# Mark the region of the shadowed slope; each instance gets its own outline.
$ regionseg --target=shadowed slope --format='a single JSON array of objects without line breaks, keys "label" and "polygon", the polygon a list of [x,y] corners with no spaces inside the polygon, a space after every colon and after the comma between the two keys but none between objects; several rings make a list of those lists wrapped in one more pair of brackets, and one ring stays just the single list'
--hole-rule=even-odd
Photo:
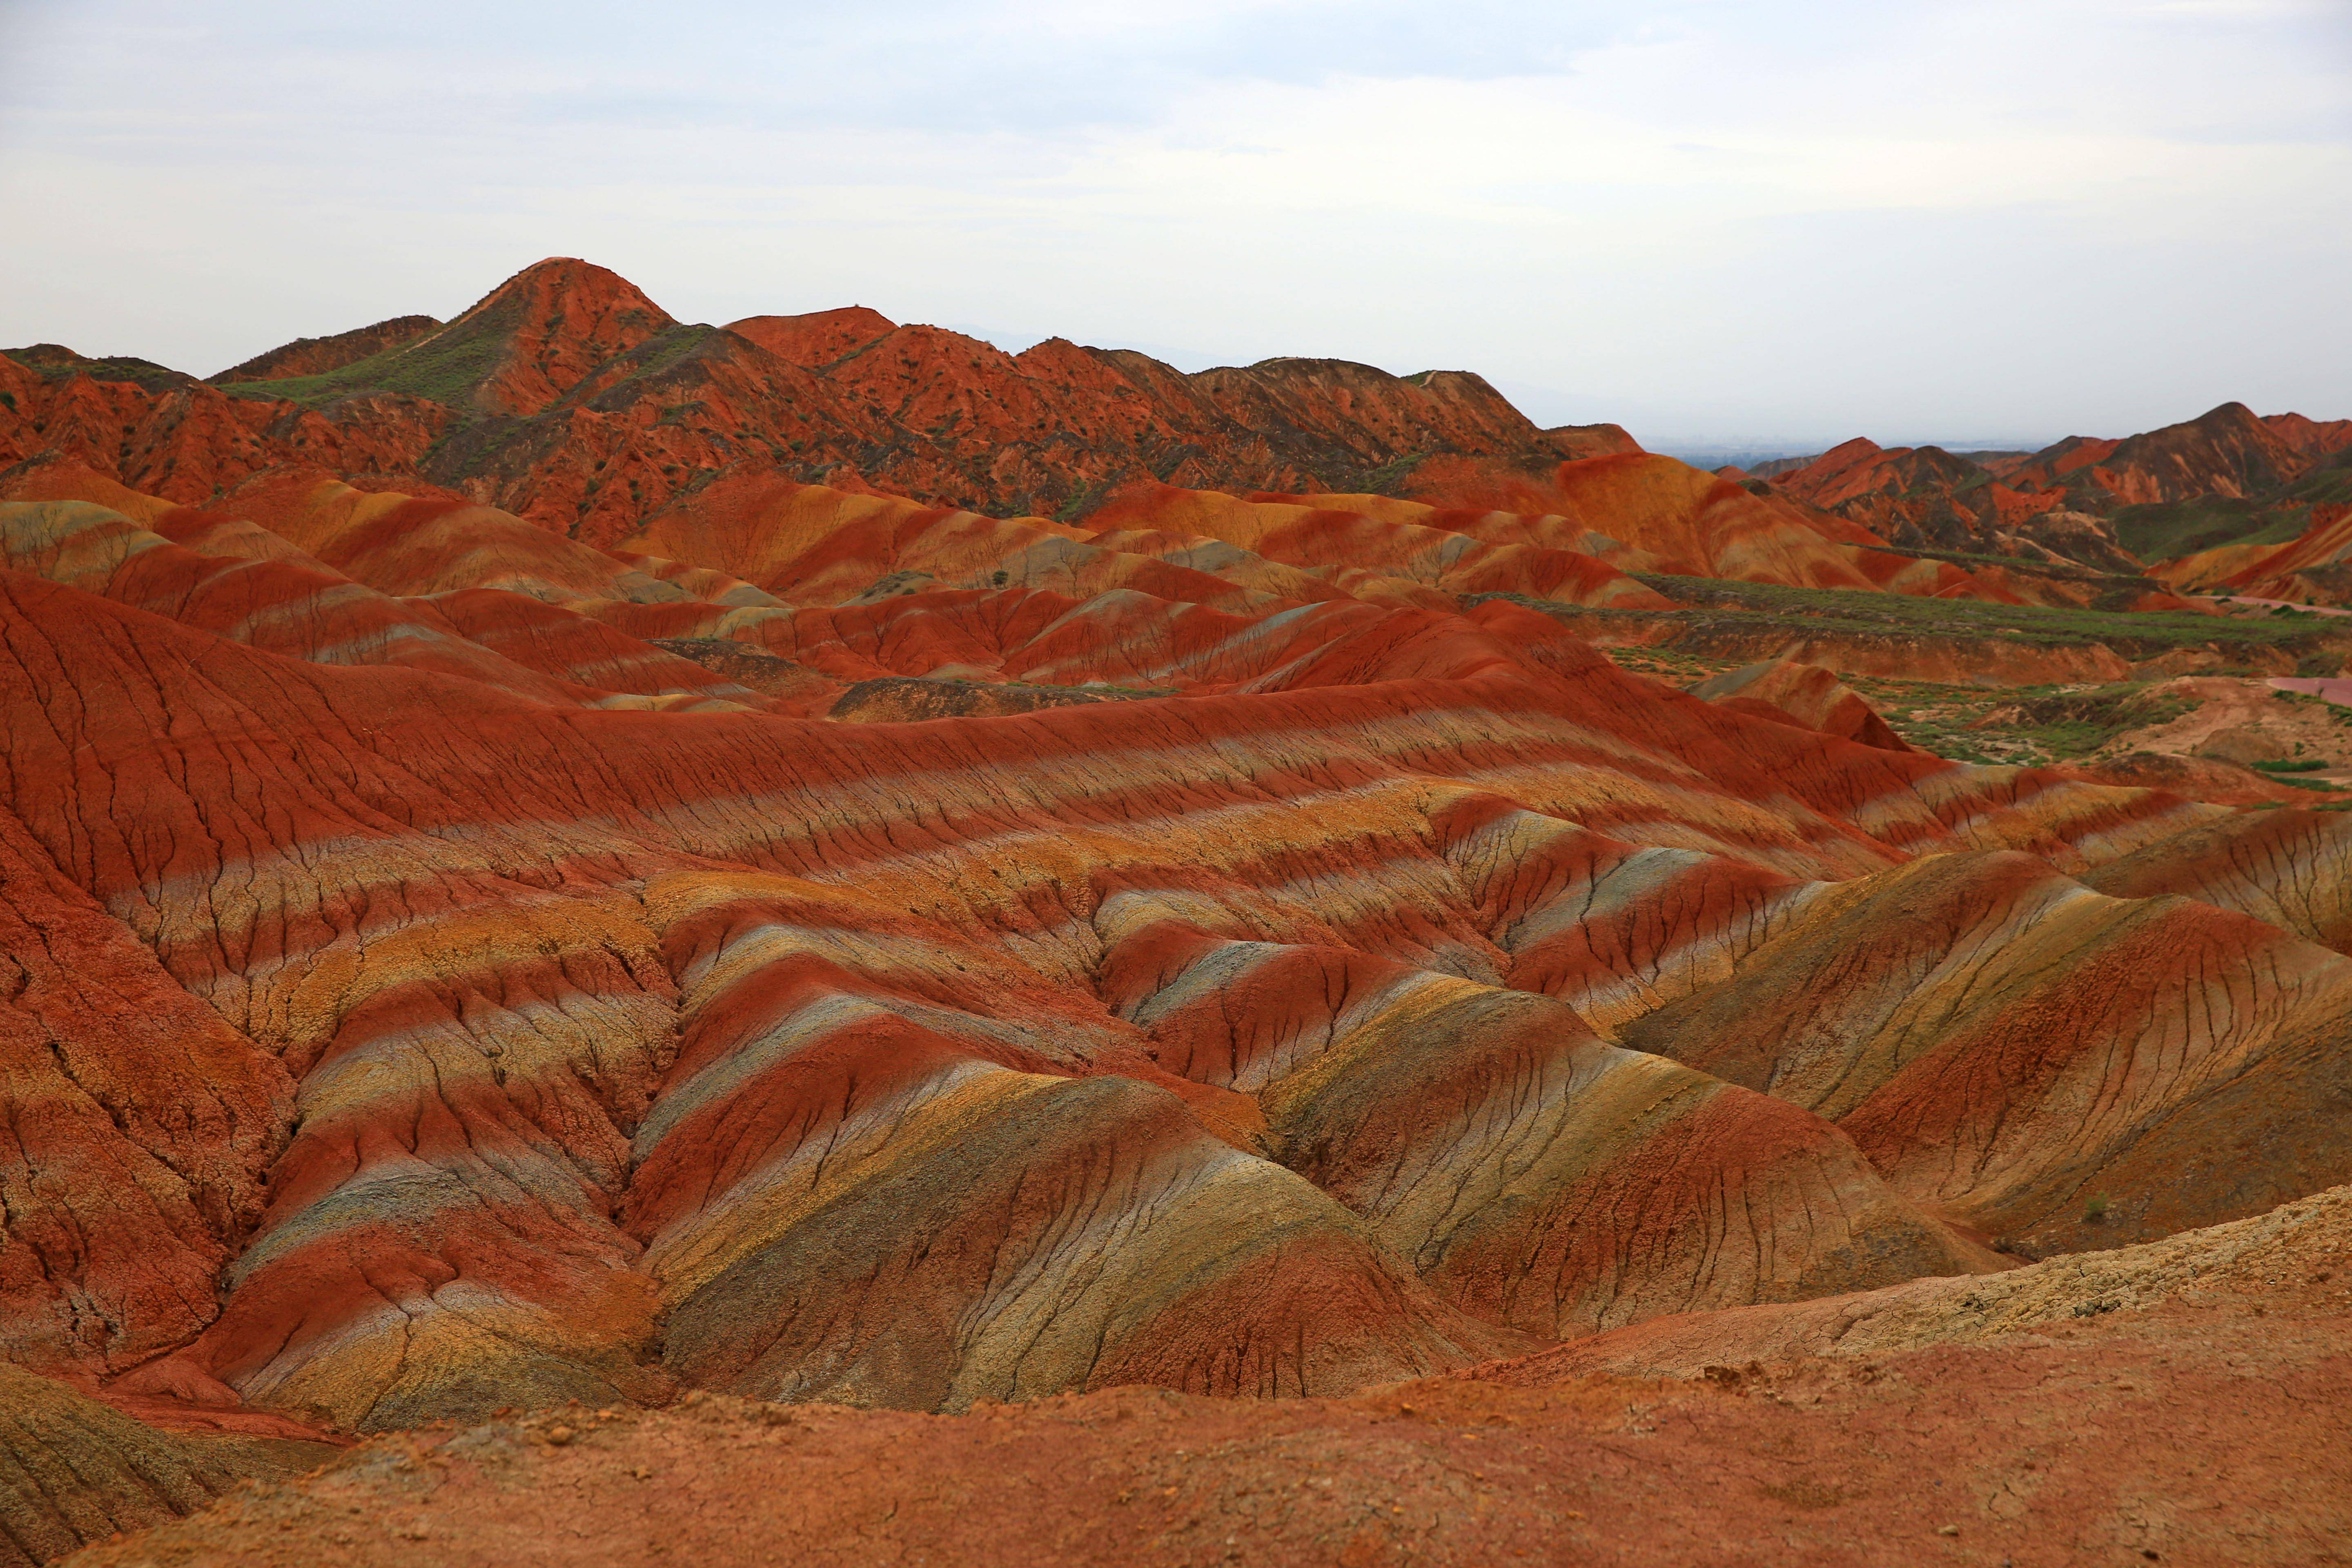
[{"label": "shadowed slope", "polygon": [[2177,894],[2249,915],[2343,952],[2352,952],[2352,816],[2293,810],[2237,816],[2189,830],[2099,867],[2084,875],[2084,885],[2117,898],[2141,899]]},{"label": "shadowed slope", "polygon": [[2352,963],[2248,918],[2179,899],[2118,900],[2094,894],[2025,856],[1937,857],[1821,892],[1783,931],[1743,955],[1730,980],[1620,1028],[1622,1038],[1820,1112],[1845,1129],[1900,1190],[1991,1234],[2016,1237],[2036,1250],[2110,1245],[2245,1215],[2352,1176],[2352,1139],[2320,1131],[2352,1089]]},{"label": "shadowed slope", "polygon": [[1887,1191],[1850,1143],[1827,1125],[1668,1062],[1603,1045],[1562,1005],[1330,948],[1218,940],[1172,921],[1137,929],[1107,959],[1103,980],[1123,1014],[1146,1026],[1159,1060],[1191,1078],[1255,1094],[1284,1161],[1365,1216],[1385,1242],[1447,1295],[1482,1316],[1552,1337],[1710,1302],[1814,1295],[1853,1282],[1986,1268],[1990,1261]]},{"label": "shadowed slope", "polygon": [[0,1568],[36,1568],[79,1547],[198,1510],[248,1479],[283,1478],[309,1468],[334,1454],[324,1445],[288,1441],[189,1438],[160,1432],[81,1394],[0,1362]]}]

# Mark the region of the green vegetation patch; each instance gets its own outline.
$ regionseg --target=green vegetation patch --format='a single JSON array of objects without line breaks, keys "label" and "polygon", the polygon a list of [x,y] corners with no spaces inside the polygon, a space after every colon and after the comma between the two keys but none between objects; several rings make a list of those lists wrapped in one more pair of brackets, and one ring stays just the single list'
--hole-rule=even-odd
[{"label": "green vegetation patch", "polygon": [[1425,450],[1406,453],[1366,471],[1360,477],[1361,494],[1390,495],[1415,469],[1433,454]]},{"label": "green vegetation patch", "polygon": [[[686,362],[723,336],[721,329],[704,325],[677,325],[658,332],[609,363],[608,368],[621,368],[621,377],[588,399],[591,406],[610,409],[625,408],[645,395],[645,384],[679,371]],[[663,423],[681,422],[667,417],[673,410],[701,409],[700,403],[665,405]],[[569,404],[581,388],[557,405]]]},{"label": "green vegetation patch", "polygon": [[[2105,581],[2109,575],[2081,565],[2054,563],[2049,561],[2001,554],[1906,545],[1899,548],[1892,546],[1864,546],[1889,555],[1913,559],[1932,559],[1959,565],[1992,565],[2041,576],[2074,581]],[[2139,583],[2145,579],[2121,579]]]},{"label": "green vegetation patch", "polygon": [[[2195,707],[2191,700],[2160,691],[2158,682],[2127,682],[2101,686],[2049,685],[2012,689],[1952,685],[1846,672],[1840,678],[1878,712],[1902,739],[1921,749],[1956,761],[1985,764],[2042,765],[2088,757],[2126,731],[2169,722]],[[1740,662],[1664,648],[1634,646],[1600,648],[1618,667],[1686,689]]]},{"label": "green vegetation patch", "polygon": [[2088,757],[2126,731],[2168,723],[2192,710],[2193,701],[2159,692],[2151,682],[2129,682],[2093,687],[2044,686],[2001,690],[1855,676],[1846,679],[1904,740],[1933,753],[1961,762],[2038,765]]},{"label": "green vegetation patch", "polygon": [[1640,581],[1679,605],[1724,613],[1735,621],[1778,622],[1808,634],[1942,636],[2055,647],[2106,646],[2127,658],[2145,658],[2176,648],[2289,647],[2315,640],[2315,616],[2293,625],[2284,620],[2200,615],[2195,612],[2139,612],[2006,605],[1853,590],[1822,589],[1635,573]]},{"label": "green vegetation patch", "polygon": [[2338,725],[2352,726],[2352,708],[2334,702],[2319,695],[2274,689],[2273,695],[2274,699],[2292,704],[2318,708]]},{"label": "green vegetation patch", "polygon": [[220,387],[230,395],[267,400],[285,399],[315,409],[346,397],[378,392],[403,393],[454,407],[467,407],[472,392],[498,369],[521,306],[510,303],[460,321],[420,341],[401,345],[331,372],[316,375],[232,384]]},{"label": "green vegetation patch", "polygon": [[2144,560],[2153,562],[2174,559],[2233,543],[2273,544],[2286,542],[2303,532],[2308,515],[2306,507],[2276,508],[2244,499],[2211,496],[2177,502],[2139,503],[2120,509],[2112,519],[2119,543]]},{"label": "green vegetation patch", "polygon": [[2229,544],[2276,545],[2291,542],[2307,529],[2314,505],[2352,503],[2352,449],[2346,450],[2326,465],[2282,488],[2251,498],[2210,496],[2175,502],[2141,503],[2119,509],[2113,516],[2119,542],[2147,561],[2173,559]]},{"label": "green vegetation patch", "polygon": [[2032,697],[2016,704],[2015,720],[2008,720],[2005,710],[1997,710],[1979,722],[2001,723],[2008,731],[2055,761],[2088,756],[2124,731],[2166,724],[2187,714],[2198,705],[2187,699],[2156,693],[2147,683],[2140,681]]},{"label": "green vegetation patch", "polygon": [[151,395],[196,384],[194,377],[152,362],[131,356],[85,358],[45,344],[25,349],[0,351],[8,358],[47,381],[58,382],[86,374],[96,382],[130,382]]}]

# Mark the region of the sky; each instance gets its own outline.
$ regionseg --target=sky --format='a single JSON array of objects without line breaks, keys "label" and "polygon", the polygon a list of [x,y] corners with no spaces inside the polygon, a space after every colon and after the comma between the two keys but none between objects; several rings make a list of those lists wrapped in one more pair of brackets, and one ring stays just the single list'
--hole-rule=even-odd
[{"label": "sky", "polygon": [[2352,0],[861,0],[842,4],[541,0],[0,0],[0,345],[47,341],[209,374],[278,343],[415,311],[446,318],[542,256],[577,255],[615,269],[688,321],[860,305],[1022,346],[1050,335],[1155,353],[1188,370],[1290,353],[1482,372],[1543,424],[1617,420],[1655,449],[1810,450],[1851,437],[1990,447],[2151,428],[2237,398],[2262,411],[2352,418]]}]

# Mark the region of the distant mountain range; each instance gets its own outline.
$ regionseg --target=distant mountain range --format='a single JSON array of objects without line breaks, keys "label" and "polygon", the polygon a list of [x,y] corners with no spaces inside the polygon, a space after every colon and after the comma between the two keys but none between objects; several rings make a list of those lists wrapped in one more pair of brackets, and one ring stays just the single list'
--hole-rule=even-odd
[{"label": "distant mountain range", "polygon": [[53,382],[84,373],[180,395],[183,411],[103,457],[133,487],[189,500],[269,467],[303,461],[347,477],[374,475],[488,501],[574,537],[609,543],[682,490],[747,464],[837,488],[882,489],[985,511],[1071,517],[1130,479],[1235,490],[1388,490],[1429,463],[1460,459],[1541,473],[1564,458],[1638,448],[1615,426],[1538,428],[1475,373],[1435,371],[1402,378],[1353,362],[1289,358],[1187,374],[1142,354],[1050,340],[1016,355],[941,328],[898,324],[866,308],[749,318],[722,327],[682,324],[617,274],[583,261],[553,258],[520,272],[450,322],[418,314],[275,349],[201,383],[144,361],[89,359],[54,344],[11,352],[17,363]]},{"label": "distant mountain range", "polygon": [[2352,502],[2352,420],[2315,421],[2295,413],[2262,416],[2233,401],[2188,421],[2122,438],[2072,437],[2036,452],[1949,452],[1935,447],[1885,448],[1859,437],[1817,456],[1776,460],[1728,474],[1862,523],[1896,546],[1980,552],[2077,563],[2105,571],[2131,570],[2226,545],[2283,544],[2328,519],[2326,509]]}]

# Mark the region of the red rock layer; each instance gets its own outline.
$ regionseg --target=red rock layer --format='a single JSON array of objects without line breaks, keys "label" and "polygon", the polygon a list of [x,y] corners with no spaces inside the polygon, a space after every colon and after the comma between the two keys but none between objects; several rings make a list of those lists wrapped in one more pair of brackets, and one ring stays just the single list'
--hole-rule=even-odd
[{"label": "red rock layer", "polygon": [[[1602,1043],[1559,1001],[1669,995],[1766,934],[1800,879],[1851,876],[1962,843],[2021,844],[2071,864],[2122,854],[2200,816],[2178,801],[1875,752],[1730,715],[1620,674],[1540,616],[1496,602],[1466,617],[1337,601],[1250,618],[1193,606],[1153,629],[1192,689],[1259,691],[901,727],[591,710],[488,669],[347,668],[223,639],[212,566],[336,570],[214,518],[159,513],[210,556],[100,510],[21,506],[29,574],[7,574],[9,805],[38,847],[249,1055],[222,1077],[241,1094],[281,1095],[258,1229],[191,1252],[173,1310],[134,1295],[119,1352],[65,1347],[101,1369],[177,1345],[121,1383],[126,1395],[210,1390],[340,1426],[389,1426],[528,1399],[659,1399],[679,1378],[751,1391],[928,1405],[1137,1378],[1213,1390],[1315,1391],[1463,1363],[1507,1342],[1686,1306],[1789,1297],[1973,1264],[1968,1244],[1893,1191],[1843,1133],[1795,1108]],[[415,589],[489,659],[543,637],[476,606],[545,604],[453,584],[469,574],[565,595],[598,618],[745,622],[807,658],[805,617],[872,666],[906,657],[906,616],[945,617],[992,658],[1145,671],[1135,637],[1177,605],[992,589],[825,611],[722,604],[532,530],[449,532],[451,507],[314,489],[256,507],[341,569]],[[1151,1023],[1232,951],[1359,973],[1381,1002],[1315,1025],[1324,1049],[1277,1072],[1220,1066]],[[90,1203],[155,1207],[158,1235],[202,1229],[128,1169],[89,1177]],[[1544,881],[1518,870],[1549,833],[1580,837]],[[1278,984],[1244,1040],[1289,1037]],[[227,1257],[226,1298],[187,1297]]]}]

